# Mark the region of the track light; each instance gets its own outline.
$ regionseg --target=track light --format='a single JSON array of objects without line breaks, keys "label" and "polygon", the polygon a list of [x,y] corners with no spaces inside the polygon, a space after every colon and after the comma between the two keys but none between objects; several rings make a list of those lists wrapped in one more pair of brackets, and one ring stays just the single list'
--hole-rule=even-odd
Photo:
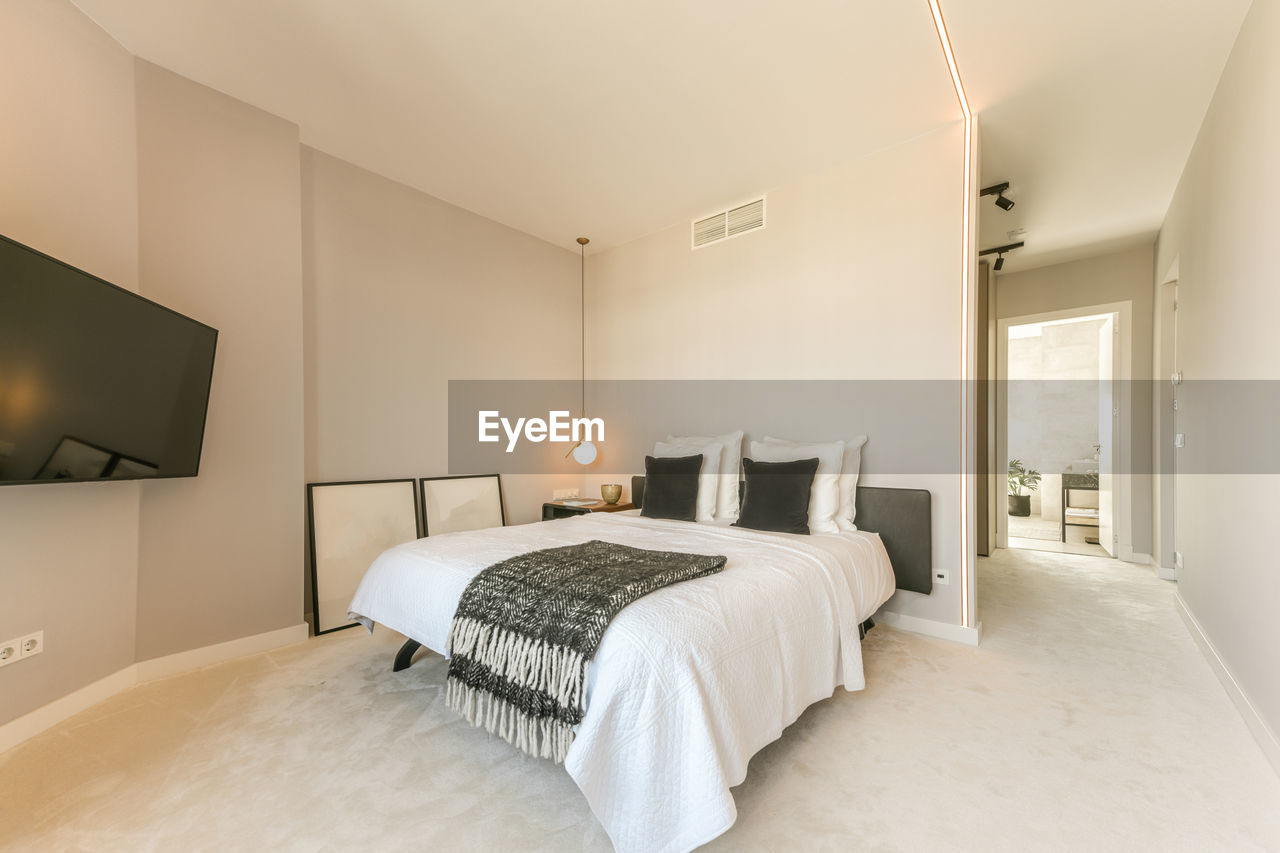
[{"label": "track light", "polygon": [[1007,253],[1024,246],[1024,241],[1014,243],[982,250],[978,253],[980,257],[988,256],[993,254],[998,255],[992,267],[993,271],[998,271],[1002,270],[1005,261],[1004,256]]},{"label": "track light", "polygon": [[1012,209],[1015,205],[1014,201],[1004,196],[1004,192],[1009,189],[1009,181],[983,188],[980,192],[980,196],[996,195],[995,203],[1003,210],[1008,211]]}]

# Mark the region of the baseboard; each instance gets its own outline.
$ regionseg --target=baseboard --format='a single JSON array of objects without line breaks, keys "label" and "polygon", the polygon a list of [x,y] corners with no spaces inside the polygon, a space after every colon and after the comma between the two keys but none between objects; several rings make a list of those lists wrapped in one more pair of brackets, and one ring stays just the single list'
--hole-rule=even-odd
[{"label": "baseboard", "polygon": [[0,754],[59,723],[137,684],[136,666],[131,664],[120,670],[0,726]]},{"label": "baseboard", "polygon": [[305,640],[309,637],[309,625],[302,624],[133,664],[0,726],[0,753],[12,748],[69,718],[136,685],[240,657],[271,650]]},{"label": "baseboard", "polygon": [[1197,644],[1276,773],[1280,776],[1280,741],[1253,704],[1188,607],[1180,594],[1175,594],[1176,606],[1193,639]]},{"label": "baseboard", "polygon": [[875,619],[894,628],[956,642],[975,647],[980,643],[982,627],[981,622],[975,627],[961,626],[889,611],[882,611],[876,614]]},{"label": "baseboard", "polygon": [[1177,572],[1176,568],[1157,566],[1156,569],[1157,578],[1165,580],[1174,581],[1178,580]]},{"label": "baseboard", "polygon": [[139,683],[146,682],[190,671],[232,659],[272,650],[306,640],[309,635],[309,626],[304,623],[294,626],[143,661],[136,664]]},{"label": "baseboard", "polygon": [[1124,561],[1136,564],[1154,566],[1155,562],[1153,556],[1149,554],[1130,551],[1128,557]]}]

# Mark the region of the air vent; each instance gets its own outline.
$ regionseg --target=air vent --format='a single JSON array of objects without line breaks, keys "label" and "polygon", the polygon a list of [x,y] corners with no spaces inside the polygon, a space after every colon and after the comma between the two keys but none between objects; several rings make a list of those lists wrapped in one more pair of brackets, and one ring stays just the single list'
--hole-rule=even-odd
[{"label": "air vent", "polygon": [[724,239],[726,235],[726,212],[721,213],[693,222],[693,246],[696,248]]},{"label": "air vent", "polygon": [[692,245],[695,249],[763,227],[765,223],[765,202],[762,198],[692,222]]}]

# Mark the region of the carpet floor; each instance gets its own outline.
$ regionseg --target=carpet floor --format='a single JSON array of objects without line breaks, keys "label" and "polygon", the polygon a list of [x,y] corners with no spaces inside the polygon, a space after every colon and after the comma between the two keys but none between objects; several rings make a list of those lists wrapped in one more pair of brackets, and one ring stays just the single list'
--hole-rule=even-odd
[{"label": "carpet floor", "polygon": [[[868,689],[819,702],[752,760],[747,780],[735,790],[739,821],[705,850],[1217,851],[1280,850],[1280,784],[1173,609],[1174,586],[1120,561],[1051,553],[1001,551],[978,566],[984,643],[976,649],[879,626],[865,642]],[[398,636],[347,631],[130,689],[0,756],[0,849],[31,851],[317,851],[355,848],[376,851],[608,851],[609,842],[564,769],[526,756],[456,718],[443,704],[443,659],[428,653],[403,674],[389,671]]]}]

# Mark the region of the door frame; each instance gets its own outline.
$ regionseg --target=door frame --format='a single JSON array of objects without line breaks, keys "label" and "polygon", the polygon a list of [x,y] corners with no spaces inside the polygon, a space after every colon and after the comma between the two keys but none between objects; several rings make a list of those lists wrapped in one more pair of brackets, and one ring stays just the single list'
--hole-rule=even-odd
[{"label": "door frame", "polygon": [[1172,404],[1176,395],[1171,383],[1172,375],[1177,369],[1177,302],[1179,279],[1177,258],[1157,286],[1155,303],[1153,385],[1153,432],[1154,466],[1152,482],[1153,515],[1153,558],[1158,578],[1176,581],[1177,459],[1174,441],[1177,430],[1177,416]]},{"label": "door frame", "polygon": [[[1002,473],[1008,470],[1009,458],[1007,443],[1008,413],[1007,404],[1008,356],[1008,329],[1012,326],[1112,313],[1118,316],[1119,340],[1113,356],[1113,377],[1123,392],[1114,396],[1120,410],[1112,457],[1113,475],[1113,523],[1116,540],[1115,555],[1118,559],[1132,562],[1135,556],[1132,545],[1132,475],[1115,472],[1133,471],[1130,465],[1133,431],[1132,417],[1133,405],[1132,300],[1122,301],[998,319],[997,323],[996,350],[995,426],[997,471]],[[996,547],[1008,549],[1008,524],[1006,515],[996,511]]]}]

